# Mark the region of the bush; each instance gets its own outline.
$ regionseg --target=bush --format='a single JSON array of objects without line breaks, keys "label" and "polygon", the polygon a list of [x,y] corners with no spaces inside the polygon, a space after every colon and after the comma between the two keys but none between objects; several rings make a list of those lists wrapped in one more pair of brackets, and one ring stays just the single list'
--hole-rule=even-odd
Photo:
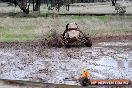
[{"label": "bush", "polygon": [[1,3],[1,1],[6,2],[12,2],[12,0],[0,0]]}]

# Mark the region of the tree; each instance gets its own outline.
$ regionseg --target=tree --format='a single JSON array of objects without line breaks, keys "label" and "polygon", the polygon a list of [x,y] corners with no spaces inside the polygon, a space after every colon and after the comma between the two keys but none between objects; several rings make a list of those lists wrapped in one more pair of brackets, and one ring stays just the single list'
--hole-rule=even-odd
[{"label": "tree", "polygon": [[[28,14],[29,12],[29,8],[27,8],[27,2],[29,1],[26,0],[14,0],[15,3],[13,4],[16,4],[20,7],[21,11],[22,9],[24,13]],[[30,3],[31,2],[29,2],[29,3]]]},{"label": "tree", "polygon": [[50,0],[51,4],[51,7],[49,7],[49,10],[53,10],[53,7],[57,8],[55,9],[59,11],[57,12],[59,12],[61,6],[66,6],[66,10],[69,11],[69,7],[70,7],[71,0]]},{"label": "tree", "polygon": [[71,0],[72,5],[75,1],[76,0]]},{"label": "tree", "polygon": [[64,5],[66,6],[66,10],[69,11],[70,5],[71,2],[72,4],[71,0],[64,0]]},{"label": "tree", "polygon": [[36,5],[32,7],[34,7],[33,10],[34,11],[40,11],[41,1],[42,0],[37,0],[35,1],[33,0],[33,6],[34,4],[35,2],[36,4]]},{"label": "tree", "polygon": [[[16,5],[14,6],[18,5],[23,12],[27,14],[29,13],[29,8],[31,1],[31,0],[13,0],[12,2]],[[41,1],[42,0],[32,0],[33,3],[33,11],[40,11]],[[5,0],[5,1],[6,1],[7,0]]]},{"label": "tree", "polygon": [[12,2],[12,0],[0,0],[0,1],[7,2]]},{"label": "tree", "polygon": [[112,2],[112,6],[115,6],[117,0],[111,0]]}]

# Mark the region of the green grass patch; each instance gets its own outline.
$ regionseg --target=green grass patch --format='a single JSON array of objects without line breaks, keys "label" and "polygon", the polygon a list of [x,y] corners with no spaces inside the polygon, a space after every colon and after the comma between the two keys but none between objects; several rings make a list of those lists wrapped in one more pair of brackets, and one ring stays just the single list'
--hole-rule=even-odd
[{"label": "green grass patch", "polygon": [[5,27],[0,26],[0,33],[4,34],[5,32],[5,34],[10,33],[16,33],[20,34],[25,33],[33,33],[34,31],[33,27],[29,26],[25,26],[13,27],[7,27],[9,26]]},{"label": "green grass patch", "polygon": [[35,39],[35,36],[30,34],[31,35],[23,34],[17,34],[19,35],[13,34],[5,34],[7,35],[3,35],[0,37],[0,41],[30,41]]},{"label": "green grass patch", "polygon": [[83,19],[96,20],[104,21],[105,20],[132,20],[132,16],[111,16],[107,15],[103,16],[75,16],[71,15],[73,16],[65,16],[65,18],[77,19],[78,20]]},{"label": "green grass patch", "polygon": [[92,35],[104,35],[102,36],[109,35],[120,35],[130,33],[132,31],[130,29],[126,29],[122,28],[118,29],[114,28],[111,28],[107,29],[102,30],[104,29],[101,30],[99,29],[87,30],[89,29],[82,30],[84,33]]},{"label": "green grass patch", "polygon": [[[74,21],[78,23],[80,30],[87,34],[88,33],[91,35],[120,35],[130,33],[132,33],[132,26],[131,22],[132,22],[131,18],[132,18],[131,16],[127,17],[119,16],[115,17],[117,16],[63,16],[55,18],[51,19],[53,18],[47,17],[43,17],[43,13],[42,16],[42,17],[33,18],[31,19],[27,17],[26,19],[24,18],[12,18],[10,17],[6,18],[2,18],[0,17],[1,22],[0,27],[0,41],[30,41],[34,40],[43,39],[47,38],[51,36],[51,34],[50,30],[57,30],[57,33],[63,33],[63,32],[65,29],[66,23],[70,22],[71,20],[72,22]],[[84,23],[81,23],[82,22]]]},{"label": "green grass patch", "polygon": [[72,19],[81,19],[83,17],[81,16],[67,16],[70,17]]},{"label": "green grass patch", "polygon": [[66,18],[77,19],[77,20],[82,19],[89,19],[96,20],[94,19],[103,20],[101,21],[108,19],[112,18],[110,17],[112,16],[65,16]]},{"label": "green grass patch", "polygon": [[39,13],[35,12],[31,12],[28,14],[26,14],[22,12],[12,13],[14,12],[10,12],[8,13],[4,16],[2,17],[6,17],[17,18],[26,18],[24,19],[28,18],[32,18],[43,17],[47,17],[47,14],[45,13],[41,13],[37,12]]},{"label": "green grass patch", "polygon": [[33,27],[27,26],[19,26],[18,28],[8,27],[4,27],[0,26],[0,41],[28,41],[32,40],[37,39],[39,35],[36,33],[35,34],[35,29],[34,31]]}]

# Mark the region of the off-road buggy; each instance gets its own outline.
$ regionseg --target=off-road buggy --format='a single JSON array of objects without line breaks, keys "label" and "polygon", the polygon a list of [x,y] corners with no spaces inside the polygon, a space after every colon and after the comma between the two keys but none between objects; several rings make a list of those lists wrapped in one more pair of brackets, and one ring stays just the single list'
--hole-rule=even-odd
[{"label": "off-road buggy", "polygon": [[62,36],[63,36],[62,42],[63,40],[63,42],[66,47],[73,46],[75,46],[78,45],[76,46],[80,45],[84,45],[90,47],[92,46],[92,42],[90,38],[91,37],[89,37],[84,34],[83,33],[83,32],[79,30],[78,25],[75,23],[70,23],[66,25],[66,29],[63,34]]}]

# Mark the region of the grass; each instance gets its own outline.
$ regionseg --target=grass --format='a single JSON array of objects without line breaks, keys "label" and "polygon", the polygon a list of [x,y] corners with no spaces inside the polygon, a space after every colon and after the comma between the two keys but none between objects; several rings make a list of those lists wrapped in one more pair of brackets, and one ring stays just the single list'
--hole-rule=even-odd
[{"label": "grass", "polygon": [[[88,32],[91,36],[110,35],[117,35],[132,34],[132,16],[72,16],[54,17],[55,18],[50,17],[46,17],[46,15],[44,11],[37,16],[35,16],[34,17],[34,13],[29,14],[29,16],[26,16],[24,17],[18,13],[17,13],[13,16],[7,16],[9,15],[1,16],[0,19],[0,41],[30,41],[35,40],[48,38],[50,36],[51,32],[51,30],[55,30],[60,34],[62,34],[65,29],[66,24],[71,22],[75,22],[79,25],[79,29],[83,31],[84,33],[88,34]],[[12,11],[11,7],[0,7],[0,13],[7,13]],[[15,12],[19,12],[21,11],[17,8],[16,8]],[[33,15],[33,16],[30,17],[30,15]]]},{"label": "grass", "polygon": [[22,41],[33,40],[35,36],[33,35],[28,35],[24,34],[18,35],[14,34],[16,35],[12,34],[5,34],[7,35],[3,35],[1,39],[1,41]]},{"label": "grass", "polygon": [[[91,36],[100,35],[119,35],[128,34],[132,33],[132,27],[131,20],[127,18],[118,19],[109,19],[112,17],[103,17],[91,16],[93,17],[87,16],[83,17],[75,16],[67,16],[65,17],[50,18],[50,17],[45,18],[41,17],[33,18],[11,18],[9,17],[5,18],[1,18],[0,16],[0,23],[1,21],[0,28],[0,41],[29,41],[41,39],[48,38],[50,35],[50,31],[53,30],[58,30],[56,31],[60,33],[58,34],[62,34],[65,29],[65,25],[70,22],[75,22],[79,25],[79,29],[83,31],[83,32],[87,34],[88,32]],[[3,20],[5,21],[2,21]]]},{"label": "grass", "polygon": [[78,19],[78,20],[83,18],[90,19],[94,19],[103,20],[110,19],[112,17],[110,16],[67,16],[70,17],[72,19]]},{"label": "grass", "polygon": [[8,27],[0,27],[0,40],[3,41],[20,41],[31,40],[35,39],[35,35],[36,36],[33,31],[34,30],[29,27],[20,27],[20,28],[15,30],[15,29]]},{"label": "grass", "polygon": [[130,34],[131,32],[131,30],[125,29],[116,29],[112,28],[114,29],[101,30],[89,30],[89,34],[92,36],[96,36],[94,35],[99,36],[114,35],[112,36],[117,35],[121,35]]}]

